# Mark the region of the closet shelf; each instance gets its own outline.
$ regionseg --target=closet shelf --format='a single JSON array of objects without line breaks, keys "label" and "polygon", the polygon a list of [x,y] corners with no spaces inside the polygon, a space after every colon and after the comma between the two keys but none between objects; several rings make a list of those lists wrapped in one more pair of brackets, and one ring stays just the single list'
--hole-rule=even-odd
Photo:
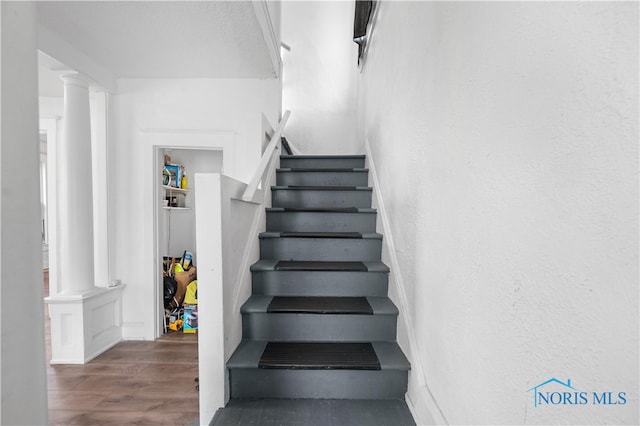
[{"label": "closet shelf", "polygon": [[188,193],[189,191],[189,189],[183,189],[166,185],[162,185],[165,190],[178,192],[179,193]]},{"label": "closet shelf", "polygon": [[187,207],[179,207],[163,206],[163,209],[168,210],[191,210],[191,208]]}]

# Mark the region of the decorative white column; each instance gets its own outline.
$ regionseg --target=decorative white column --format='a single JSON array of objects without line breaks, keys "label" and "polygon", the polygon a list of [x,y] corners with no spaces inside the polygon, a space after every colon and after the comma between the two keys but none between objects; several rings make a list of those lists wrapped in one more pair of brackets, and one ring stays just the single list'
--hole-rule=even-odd
[{"label": "decorative white column", "polygon": [[90,81],[77,73],[61,76],[64,83],[64,106],[62,139],[57,148],[58,197],[57,232],[58,239],[57,268],[59,272],[59,291],[44,300],[48,303],[51,320],[51,364],[84,364],[121,340],[121,300],[123,285],[115,287],[96,287],[95,282],[94,259],[94,233],[92,153],[89,89]]},{"label": "decorative white column", "polygon": [[61,295],[85,294],[94,289],[93,197],[92,192],[92,168],[89,90],[89,81],[79,75],[63,75],[64,89],[64,106],[62,140],[59,147],[59,203],[60,239],[59,250]]}]

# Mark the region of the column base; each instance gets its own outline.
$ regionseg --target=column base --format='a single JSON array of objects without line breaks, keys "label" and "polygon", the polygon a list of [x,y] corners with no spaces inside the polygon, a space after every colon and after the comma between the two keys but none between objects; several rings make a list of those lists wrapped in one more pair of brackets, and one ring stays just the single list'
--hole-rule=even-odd
[{"label": "column base", "polygon": [[116,287],[104,288],[96,287],[82,294],[70,295],[58,295],[45,298],[45,303],[49,304],[49,311],[51,318],[51,364],[84,364],[102,353],[122,340],[122,330],[121,297],[124,284]]}]

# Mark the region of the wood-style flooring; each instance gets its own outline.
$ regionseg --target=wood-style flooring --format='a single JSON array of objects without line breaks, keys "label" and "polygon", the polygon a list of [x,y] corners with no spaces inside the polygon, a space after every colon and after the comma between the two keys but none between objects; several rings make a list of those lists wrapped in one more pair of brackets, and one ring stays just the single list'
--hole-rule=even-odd
[{"label": "wood-style flooring", "polygon": [[[199,416],[198,395],[194,380],[198,375],[197,334],[170,333],[155,341],[123,341],[85,365],[48,365],[48,387],[49,425],[197,425]],[[214,426],[263,425],[310,425],[337,426],[416,425],[405,402],[400,400],[266,400],[231,400],[225,408],[218,411],[213,422]],[[45,311],[47,361],[50,357],[50,328],[48,316]],[[48,276],[45,271],[45,295],[48,295]]]},{"label": "wood-style flooring", "polygon": [[[156,425],[160,424],[181,425],[195,424],[198,419],[198,394],[194,380],[198,375],[197,336],[176,333],[155,341],[123,341],[85,365],[48,365],[48,387],[49,423],[53,425],[94,425],[99,424],[136,425]],[[47,360],[50,359],[50,329],[48,315],[46,319]],[[45,294],[48,294],[48,276],[45,272]]]}]

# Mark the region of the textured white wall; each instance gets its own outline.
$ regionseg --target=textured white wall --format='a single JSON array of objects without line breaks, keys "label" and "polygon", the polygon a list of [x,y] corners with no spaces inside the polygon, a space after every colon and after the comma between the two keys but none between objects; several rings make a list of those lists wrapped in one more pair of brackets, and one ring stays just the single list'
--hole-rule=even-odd
[{"label": "textured white wall", "polygon": [[47,423],[47,393],[43,307],[43,284],[41,252],[39,185],[39,146],[38,121],[36,13],[32,2],[0,2],[0,176],[2,200],[0,207],[0,302],[1,345],[0,358],[1,410],[0,423],[8,425],[38,425]]},{"label": "textured white wall", "polygon": [[[273,123],[277,123],[280,114],[281,94],[280,80],[232,79],[217,80],[189,79],[150,80],[119,80],[119,93],[113,97],[112,104],[109,162],[110,184],[109,191],[111,251],[112,278],[120,279],[127,285],[123,297],[123,337],[131,339],[153,339],[157,321],[153,317],[154,287],[153,211],[151,198],[154,162],[149,137],[143,130],[177,130],[197,132],[215,130],[222,136],[232,135],[235,142],[234,178],[249,181],[260,158],[262,113]],[[217,139],[214,133],[210,140]]]},{"label": "textured white wall", "polygon": [[[400,271],[396,271],[405,296],[408,330],[399,330],[404,348],[414,338],[410,396],[418,412],[428,405],[419,372],[423,369],[427,385],[446,420],[451,424],[638,423],[638,3],[518,2],[413,3],[382,2],[360,87],[358,120],[360,140],[368,140]],[[526,390],[552,377],[570,381],[579,391],[627,391],[626,405],[533,406],[533,395]]]},{"label": "textured white wall", "polygon": [[286,1],[281,4],[281,19],[282,41],[292,47],[290,51],[282,50],[283,64],[283,110],[291,109],[292,115],[283,134],[305,154],[325,154],[356,153],[358,148],[355,129],[357,94],[357,45],[352,41],[353,35],[354,1]]}]

